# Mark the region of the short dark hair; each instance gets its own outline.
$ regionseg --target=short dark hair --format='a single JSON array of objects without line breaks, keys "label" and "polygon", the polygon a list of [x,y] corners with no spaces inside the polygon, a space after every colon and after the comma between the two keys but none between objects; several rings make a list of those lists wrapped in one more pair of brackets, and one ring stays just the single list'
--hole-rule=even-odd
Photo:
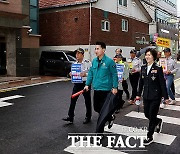
[{"label": "short dark hair", "polygon": [[104,42],[100,42],[98,41],[97,40],[96,45],[100,45],[102,49],[106,49],[106,44]]},{"label": "short dark hair", "polygon": [[166,48],[162,51],[167,52],[171,52],[171,49],[170,48]]},{"label": "short dark hair", "polygon": [[148,48],[145,52],[145,56],[147,52],[150,52],[152,54],[154,61],[157,59],[157,53],[156,49],[152,48]]},{"label": "short dark hair", "polygon": [[117,50],[121,51],[119,52],[122,53],[122,49],[118,48],[114,51],[116,52]]},{"label": "short dark hair", "polygon": [[132,53],[136,54],[138,52],[134,49],[133,49],[129,52]]}]

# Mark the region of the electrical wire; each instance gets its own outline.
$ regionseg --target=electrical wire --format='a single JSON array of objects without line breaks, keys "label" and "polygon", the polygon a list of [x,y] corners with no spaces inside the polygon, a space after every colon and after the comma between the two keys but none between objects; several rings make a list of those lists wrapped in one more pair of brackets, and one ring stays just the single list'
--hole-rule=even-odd
[{"label": "electrical wire", "polygon": [[[153,5],[155,4],[150,3],[145,0],[140,0],[147,4],[153,7],[158,8],[158,9],[163,11],[164,12],[165,12],[170,15],[176,17],[176,18],[180,18],[180,17],[178,17],[178,16],[173,14],[173,13],[166,11],[166,8],[165,8],[161,6],[161,7]],[[158,2],[159,2],[159,1],[158,0]]]}]

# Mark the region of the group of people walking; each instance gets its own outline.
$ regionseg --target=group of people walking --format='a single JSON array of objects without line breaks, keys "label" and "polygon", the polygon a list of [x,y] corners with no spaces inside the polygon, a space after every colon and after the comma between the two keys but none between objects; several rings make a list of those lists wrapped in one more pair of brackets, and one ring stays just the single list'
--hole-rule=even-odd
[{"label": "group of people walking", "polygon": [[[83,94],[85,100],[86,112],[86,117],[82,124],[88,124],[91,120],[92,113],[91,100],[91,87],[94,91],[93,102],[94,110],[100,115],[101,111],[109,93],[117,96],[117,103],[115,113],[119,112],[125,102],[122,98],[123,90],[126,94],[126,98],[130,104],[134,104],[136,100],[140,100],[142,94],[143,100],[144,112],[145,116],[149,119],[149,125],[148,130],[147,137],[144,141],[144,145],[148,145],[153,142],[153,136],[155,129],[159,133],[161,132],[163,121],[157,117],[162,98],[164,104],[175,104],[175,99],[174,94],[172,91],[172,87],[174,76],[178,69],[176,65],[176,61],[171,57],[171,50],[168,48],[164,49],[164,52],[167,63],[167,69],[163,72],[162,68],[158,63],[159,58],[158,54],[156,50],[152,48],[147,49],[145,53],[145,64],[142,64],[141,59],[136,57],[137,52],[134,49],[130,51],[130,58],[128,59],[122,56],[122,49],[116,49],[116,54],[114,60],[105,55],[106,45],[104,42],[96,42],[95,52],[96,56],[91,63],[90,61],[84,59],[84,51],[81,47],[76,50],[77,65],[79,62],[82,66],[80,75],[84,81],[81,83],[74,83],[72,94],[82,90],[86,91]],[[74,116],[74,112],[76,103],[78,96],[71,99],[70,107],[69,108],[68,117],[62,119],[73,124]],[[124,65],[124,68],[122,80],[118,80],[118,76],[116,66],[118,64]],[[112,127],[115,117],[113,113],[107,120],[109,122],[108,129]],[[127,81],[128,77],[132,88],[131,97],[128,90],[128,86]],[[101,129],[101,131],[95,133],[103,133],[104,129]],[[169,96],[171,100],[169,103]]]}]

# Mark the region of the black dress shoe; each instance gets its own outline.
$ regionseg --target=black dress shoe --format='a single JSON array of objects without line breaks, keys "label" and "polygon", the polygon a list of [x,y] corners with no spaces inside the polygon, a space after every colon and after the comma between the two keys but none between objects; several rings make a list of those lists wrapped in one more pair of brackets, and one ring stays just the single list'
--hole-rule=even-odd
[{"label": "black dress shoe", "polygon": [[109,122],[108,127],[109,129],[113,126],[115,118],[115,115],[112,115],[111,120]]},{"label": "black dress shoe", "polygon": [[153,138],[151,137],[152,138],[148,138],[144,140],[144,145],[148,145],[152,143],[153,142]]},{"label": "black dress shoe", "polygon": [[83,120],[83,124],[86,124],[90,122],[91,120],[91,119],[86,117],[84,121]]},{"label": "black dress shoe", "polygon": [[115,114],[118,114],[120,111],[118,108],[115,112]]},{"label": "black dress shoe", "polygon": [[73,123],[73,118],[67,117],[62,119],[62,120],[66,121],[70,123]]}]

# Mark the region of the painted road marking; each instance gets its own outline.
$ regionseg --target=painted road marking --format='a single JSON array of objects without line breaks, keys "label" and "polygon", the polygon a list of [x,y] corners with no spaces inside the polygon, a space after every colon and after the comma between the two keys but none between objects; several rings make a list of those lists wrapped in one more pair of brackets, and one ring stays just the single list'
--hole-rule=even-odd
[{"label": "painted road marking", "polygon": [[164,105],[166,106],[162,109],[166,109],[176,111],[180,111],[180,106],[172,105]]},{"label": "painted road marking", "polygon": [[180,98],[175,98],[176,101],[180,101]]},{"label": "painted road marking", "polygon": [[13,103],[1,102],[0,103],[0,107],[3,107],[13,105]]},{"label": "painted road marking", "polygon": [[6,106],[13,105],[13,103],[5,102],[6,101],[19,98],[25,97],[26,96],[19,95],[16,95],[12,96],[0,98],[0,107],[5,107]]},{"label": "painted road marking", "polygon": [[[105,128],[105,131],[117,134],[119,134],[127,136],[147,136],[147,130],[135,128],[136,127],[131,127],[115,124],[114,123],[111,129],[108,129],[107,125]],[[171,143],[175,140],[176,136],[160,133],[156,133],[155,131],[154,136],[154,142],[166,145],[171,145]]]},{"label": "painted road marking", "polygon": [[[163,122],[171,124],[180,125],[180,119],[178,118],[170,117],[166,116],[162,116],[158,115],[157,117],[161,118],[163,121]],[[133,111],[125,115],[126,116],[136,118],[143,119],[147,119],[144,115],[144,113],[138,112],[140,113]]]},{"label": "painted road marking", "polygon": [[2,89],[0,90],[1,94],[3,92],[13,91],[18,89],[16,88],[10,88],[6,89]]},{"label": "painted road marking", "polygon": [[100,147],[79,147],[80,143],[81,142],[76,142],[75,145],[77,147],[72,147],[70,146],[64,149],[64,151],[75,154],[84,154],[82,153],[87,154],[93,154],[91,153],[96,154],[102,154],[100,153],[107,154],[127,154],[127,153],[116,150],[110,149],[111,148],[102,147],[98,146]]}]

